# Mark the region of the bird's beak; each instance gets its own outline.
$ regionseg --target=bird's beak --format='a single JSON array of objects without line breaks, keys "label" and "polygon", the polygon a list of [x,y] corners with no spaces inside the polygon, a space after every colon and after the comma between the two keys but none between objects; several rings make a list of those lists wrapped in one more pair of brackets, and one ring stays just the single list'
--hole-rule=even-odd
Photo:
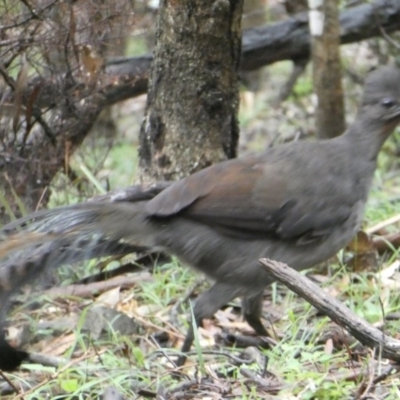
[{"label": "bird's beak", "polygon": [[395,107],[390,114],[387,115],[385,119],[389,122],[399,119],[400,119],[400,105],[396,107]]}]

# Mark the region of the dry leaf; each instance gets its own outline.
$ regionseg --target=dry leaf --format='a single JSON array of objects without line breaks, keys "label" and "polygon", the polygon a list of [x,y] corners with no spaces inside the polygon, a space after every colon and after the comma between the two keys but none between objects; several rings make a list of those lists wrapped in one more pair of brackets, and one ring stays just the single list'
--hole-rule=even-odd
[{"label": "dry leaf", "polygon": [[96,299],[95,303],[107,306],[111,308],[115,308],[119,302],[120,300],[120,287],[116,287],[114,288],[109,290],[103,293]]}]

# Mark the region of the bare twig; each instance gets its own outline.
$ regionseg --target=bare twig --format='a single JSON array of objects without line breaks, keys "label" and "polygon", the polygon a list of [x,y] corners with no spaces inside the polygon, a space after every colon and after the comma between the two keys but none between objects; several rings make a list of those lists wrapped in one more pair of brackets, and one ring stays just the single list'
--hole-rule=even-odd
[{"label": "bare twig", "polygon": [[375,233],[380,230],[387,227],[387,226],[395,224],[399,222],[400,222],[400,214],[398,214],[396,215],[391,217],[372,226],[366,229],[365,231],[367,234],[371,234]]},{"label": "bare twig", "polygon": [[[13,382],[8,378],[7,374],[4,374],[0,369],[0,375],[8,384],[15,392],[15,393],[19,393],[20,392],[19,388],[15,386]],[[20,397],[23,399],[24,399],[24,397]]]},{"label": "bare twig", "polygon": [[274,104],[277,106],[282,102],[288,98],[292,91],[298,79],[303,73],[308,63],[308,58],[293,61],[293,66],[291,74],[287,81],[280,89],[278,96]]},{"label": "bare twig", "polygon": [[273,393],[274,393],[278,392],[284,388],[284,385],[283,385],[279,383],[278,384],[259,376],[252,371],[246,368],[241,368],[240,371],[243,376],[250,380],[254,383],[261,389],[268,392]]},{"label": "bare twig", "polygon": [[94,282],[89,284],[83,285],[85,284],[80,285],[78,284],[61,287],[53,288],[46,291],[45,294],[54,297],[74,296],[85,297],[93,295],[93,293],[97,293],[107,291],[111,289],[119,286],[124,288],[128,288],[133,286],[140,282],[152,279],[152,276],[147,272],[130,277],[124,276],[119,276],[108,280],[103,282]]},{"label": "bare twig", "polygon": [[400,231],[395,233],[388,234],[386,235],[373,237],[372,241],[374,246],[377,251],[381,254],[394,249],[398,249],[400,246]]},{"label": "bare twig", "polygon": [[29,353],[29,360],[33,363],[39,364],[45,366],[53,367],[58,368],[62,365],[68,364],[66,363],[69,361],[63,358],[43,354],[39,353]]},{"label": "bare twig", "polygon": [[385,40],[396,48],[396,49],[400,50],[400,44],[391,38],[381,26],[379,27],[380,31]]}]

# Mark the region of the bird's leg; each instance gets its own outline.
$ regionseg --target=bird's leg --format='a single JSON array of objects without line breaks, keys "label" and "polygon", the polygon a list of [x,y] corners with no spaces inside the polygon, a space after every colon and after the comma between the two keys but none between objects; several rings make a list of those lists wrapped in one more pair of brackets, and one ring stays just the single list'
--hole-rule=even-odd
[{"label": "bird's leg", "polygon": [[251,297],[245,297],[242,299],[243,315],[245,319],[248,323],[255,331],[258,335],[263,336],[269,336],[264,326],[261,321],[263,295],[263,291],[262,291]]},{"label": "bird's leg", "polygon": [[[231,285],[217,282],[206,292],[201,295],[194,306],[193,313],[196,326],[201,326],[203,319],[210,318],[222,307],[240,294],[240,288],[231,287]],[[181,349],[181,353],[187,353],[190,349],[194,340],[194,332],[193,323],[192,321],[185,338],[184,343]],[[180,366],[184,364],[186,360],[186,355],[182,354],[178,359],[176,365]]]}]

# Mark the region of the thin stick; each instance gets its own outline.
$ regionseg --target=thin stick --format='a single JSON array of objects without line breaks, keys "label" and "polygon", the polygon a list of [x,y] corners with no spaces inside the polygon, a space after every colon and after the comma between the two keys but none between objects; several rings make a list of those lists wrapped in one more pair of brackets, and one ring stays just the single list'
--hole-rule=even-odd
[{"label": "thin stick", "polygon": [[340,326],[343,327],[352,335],[364,345],[380,351],[383,357],[399,362],[400,360],[400,341],[384,334],[383,332],[369,324],[345,306],[307,278],[285,264],[275,261],[267,259],[262,259],[259,261],[268,274],[278,281],[283,283],[290,289],[303,298],[331,319]]}]

